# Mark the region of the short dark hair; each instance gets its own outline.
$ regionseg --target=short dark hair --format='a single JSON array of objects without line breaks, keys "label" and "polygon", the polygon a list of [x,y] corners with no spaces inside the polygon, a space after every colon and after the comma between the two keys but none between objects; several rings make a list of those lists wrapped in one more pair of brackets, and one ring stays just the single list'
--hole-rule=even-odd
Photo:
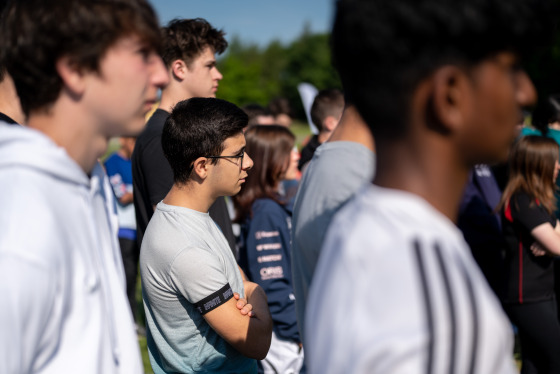
[{"label": "short dark hair", "polygon": [[468,68],[500,52],[511,51],[523,57],[552,35],[552,27],[558,15],[551,2],[544,0],[422,0],[338,0],[332,36],[333,61],[339,72],[346,95],[355,104],[376,137],[399,138],[407,131],[411,95],[421,80],[427,77],[439,67],[449,64]]},{"label": "short dark hair", "polygon": [[98,72],[100,60],[108,49],[120,38],[130,35],[136,35],[151,48],[159,51],[161,38],[157,18],[154,11],[146,0],[59,0],[55,1],[33,0],[18,0],[10,3],[5,13],[0,32],[1,37],[0,53],[8,73],[12,76],[24,113],[45,108],[56,101],[64,84],[56,69],[56,62],[62,57],[68,57],[75,66],[86,71]]},{"label": "short dark hair", "polygon": [[[220,155],[224,148],[225,140],[238,134],[242,134],[243,130],[247,125],[248,117],[242,110],[235,105],[224,100],[213,98],[192,98],[180,102],[175,106],[165,123],[161,139],[163,151],[173,171],[175,183],[184,184],[190,177],[193,162],[199,157],[214,156]],[[210,163],[214,164],[219,160],[211,159]]]},{"label": "short dark hair", "polygon": [[287,98],[283,97],[274,97],[269,103],[268,108],[272,115],[277,116],[281,114],[285,114],[291,117],[294,117],[292,109],[289,102]]},{"label": "short dark hair", "polygon": [[163,42],[163,47],[162,58],[168,69],[172,62],[178,59],[183,60],[189,67],[193,60],[201,54],[206,47],[210,47],[215,53],[220,54],[224,52],[228,45],[224,37],[225,33],[212,27],[212,25],[202,18],[197,18],[193,19],[175,19],[169,22],[167,26],[162,28]]},{"label": "short dark hair", "polygon": [[313,102],[310,112],[312,121],[320,132],[323,130],[323,122],[325,118],[329,116],[340,117],[344,109],[345,102],[343,93],[337,89],[328,89],[319,91]]},{"label": "short dark hair", "polygon": [[247,114],[249,119],[248,126],[258,125],[258,117],[261,116],[271,116],[272,114],[269,109],[264,107],[259,104],[255,103],[251,103],[242,107],[242,110]]},{"label": "short dark hair", "polygon": [[[8,2],[8,0],[0,0],[0,26],[4,21],[4,10],[6,9]],[[0,52],[0,81],[1,83],[4,79],[6,71],[5,68],[4,63],[2,60],[2,55]]]}]

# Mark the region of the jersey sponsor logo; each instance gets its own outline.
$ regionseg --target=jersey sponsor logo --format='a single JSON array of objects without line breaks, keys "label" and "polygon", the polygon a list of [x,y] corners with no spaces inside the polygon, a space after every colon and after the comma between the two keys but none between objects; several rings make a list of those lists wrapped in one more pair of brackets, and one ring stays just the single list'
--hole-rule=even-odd
[{"label": "jersey sponsor logo", "polygon": [[276,267],[271,267],[261,268],[260,271],[261,280],[265,280],[282,278],[284,277],[283,270],[282,266],[274,266]]},{"label": "jersey sponsor logo", "polygon": [[257,259],[258,263],[270,262],[281,261],[282,257],[282,255],[280,254],[274,254],[276,255],[271,255],[259,256]]},{"label": "jersey sponsor logo", "polygon": [[279,236],[279,231],[259,231],[255,232],[255,238],[258,240],[265,238],[275,237]]},{"label": "jersey sponsor logo", "polygon": [[267,243],[265,244],[260,244],[256,246],[257,251],[270,250],[275,250],[283,248],[281,243]]}]

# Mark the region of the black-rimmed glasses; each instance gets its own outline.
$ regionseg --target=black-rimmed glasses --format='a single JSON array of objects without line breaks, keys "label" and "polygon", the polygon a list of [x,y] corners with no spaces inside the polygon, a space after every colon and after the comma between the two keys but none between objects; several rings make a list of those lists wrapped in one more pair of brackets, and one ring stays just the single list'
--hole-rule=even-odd
[{"label": "black-rimmed glasses", "polygon": [[220,158],[229,159],[234,159],[236,158],[241,160],[240,164],[235,163],[236,165],[241,166],[243,165],[243,161],[245,153],[245,152],[244,148],[239,154],[230,156],[205,156],[206,158],[217,159],[222,159]]}]

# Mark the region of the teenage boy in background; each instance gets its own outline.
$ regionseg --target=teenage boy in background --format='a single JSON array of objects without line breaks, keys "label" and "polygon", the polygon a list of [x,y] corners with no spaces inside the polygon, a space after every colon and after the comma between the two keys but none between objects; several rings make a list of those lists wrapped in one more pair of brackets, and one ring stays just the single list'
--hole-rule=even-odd
[{"label": "teenage boy in background", "polygon": [[[148,122],[145,129],[137,140],[136,147],[132,157],[134,192],[134,203],[136,215],[138,239],[140,244],[155,207],[166,195],[173,184],[173,174],[171,168],[162,151],[161,138],[164,123],[174,106],[180,101],[195,97],[215,97],[222,75],[217,69],[215,55],[223,53],[227,46],[223,31],[215,29],[205,19],[198,18],[194,19],[179,19],[171,21],[166,27],[162,28],[163,40],[162,57],[167,68],[169,76],[169,84],[162,90],[161,103]],[[220,196],[210,210],[210,215],[217,223],[226,237],[231,249],[235,252],[235,239],[230,218],[224,198]]]}]

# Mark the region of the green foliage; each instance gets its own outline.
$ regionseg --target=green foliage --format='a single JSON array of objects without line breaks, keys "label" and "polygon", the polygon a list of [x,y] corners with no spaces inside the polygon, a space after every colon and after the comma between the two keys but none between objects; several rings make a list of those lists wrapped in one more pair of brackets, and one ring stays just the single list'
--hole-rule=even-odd
[{"label": "green foliage", "polygon": [[298,83],[307,82],[313,84],[319,89],[342,87],[335,69],[331,66],[329,39],[329,34],[311,34],[306,27],[301,36],[289,45],[285,46],[278,41],[272,41],[268,46],[261,48],[253,44],[244,44],[239,38],[234,36],[229,46],[225,56],[219,59],[218,66],[224,77],[220,84],[217,97],[233,102],[240,106],[252,103],[256,103],[266,106],[271,99],[280,96],[287,97],[298,118],[304,119],[303,109],[297,89]]}]

